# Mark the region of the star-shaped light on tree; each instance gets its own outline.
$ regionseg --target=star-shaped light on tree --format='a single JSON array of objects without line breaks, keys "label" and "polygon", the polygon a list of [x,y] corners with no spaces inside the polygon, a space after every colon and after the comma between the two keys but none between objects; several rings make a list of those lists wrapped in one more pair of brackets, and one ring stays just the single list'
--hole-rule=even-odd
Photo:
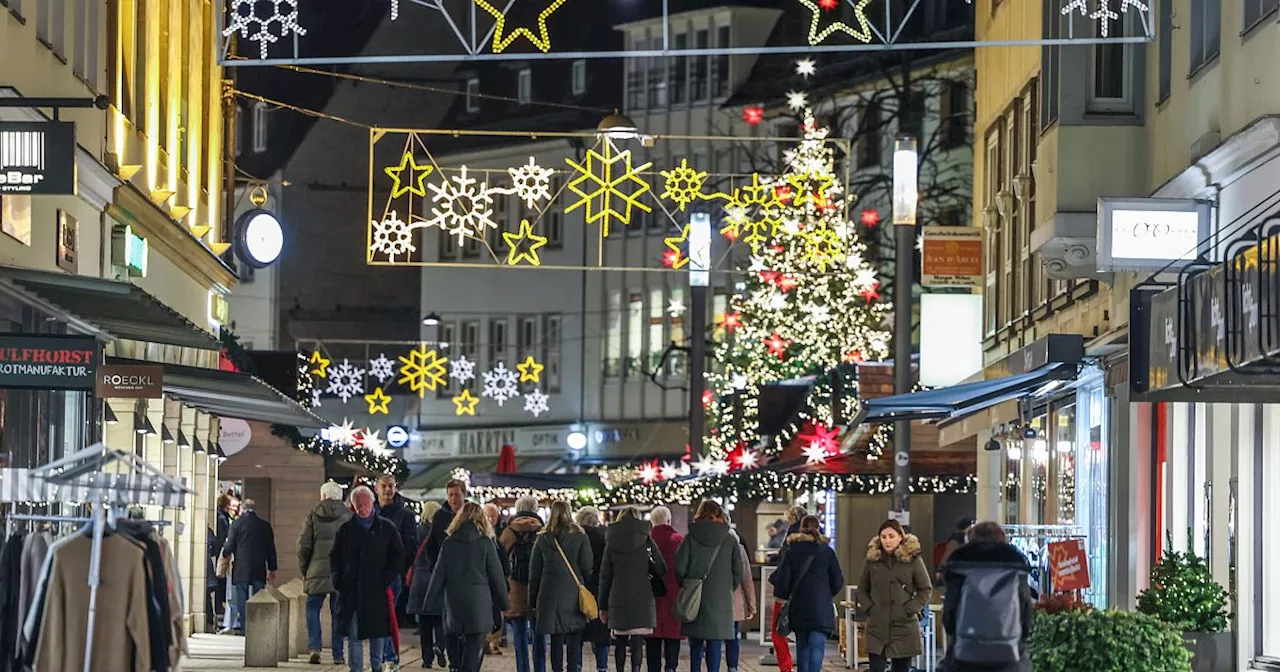
[{"label": "star-shaped light on tree", "polygon": [[871,209],[861,211],[860,219],[862,224],[870,228],[878,225],[881,219],[880,214],[877,210]]},{"label": "star-shaped light on tree", "polygon": [[753,126],[759,125],[763,121],[764,115],[764,107],[757,105],[744,107],[743,114],[743,120],[750,125]]},{"label": "star-shaped light on tree", "polygon": [[877,282],[871,286],[858,293],[866,300],[869,305],[874,300],[879,300],[881,297],[877,290],[881,283]]},{"label": "star-shaped light on tree", "polygon": [[798,280],[792,275],[786,274],[779,277],[776,284],[779,289],[783,292],[788,292],[797,288],[799,284]]},{"label": "star-shaped light on tree", "polygon": [[725,312],[719,322],[719,326],[730,332],[742,326],[741,316],[741,312]]},{"label": "star-shaped light on tree", "polygon": [[816,74],[816,63],[814,59],[810,58],[804,58],[797,61],[795,65],[797,75],[807,78]]},{"label": "star-shaped light on tree", "polygon": [[811,423],[806,433],[802,434],[800,438],[808,442],[804,452],[809,459],[809,464],[820,463],[825,463],[828,456],[839,454],[839,445],[837,439],[840,432],[840,428],[828,428],[822,423]]},{"label": "star-shaped light on tree", "polygon": [[698,476],[706,476],[713,475],[716,469],[716,460],[708,454],[704,454],[694,463],[693,468],[697,470]]},{"label": "star-shaped light on tree", "polygon": [[859,363],[865,361],[865,355],[859,350],[855,350],[849,352],[844,355],[844,361],[847,363]]},{"label": "star-shaped light on tree", "polygon": [[656,459],[651,462],[646,462],[638,469],[638,476],[643,483],[650,484],[660,479],[661,472]]},{"label": "star-shaped light on tree", "polygon": [[808,105],[807,94],[804,92],[794,91],[790,91],[786,94],[788,107],[794,111],[803,111]]},{"label": "star-shaped light on tree", "polygon": [[791,344],[789,340],[783,338],[779,333],[775,332],[764,341],[766,345],[769,353],[777,356],[780,360],[784,360],[787,347]]},{"label": "star-shaped light on tree", "polygon": [[677,318],[683,315],[687,309],[683,301],[679,298],[672,297],[669,301],[667,309],[669,315],[674,318]]},{"label": "star-shaped light on tree", "polygon": [[702,396],[702,401],[704,408],[708,407],[714,402],[715,398],[714,392],[710,390],[705,390]]},{"label": "star-shaped light on tree", "polygon": [[836,9],[839,4],[839,0],[818,0],[819,7],[825,11],[832,11]]}]

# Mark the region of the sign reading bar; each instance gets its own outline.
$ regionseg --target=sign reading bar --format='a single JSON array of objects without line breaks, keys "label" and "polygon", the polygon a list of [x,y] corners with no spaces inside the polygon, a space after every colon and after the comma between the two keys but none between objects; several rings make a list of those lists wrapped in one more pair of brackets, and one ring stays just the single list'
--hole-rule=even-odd
[{"label": "sign reading bar", "polygon": [[41,122],[0,122],[0,194],[53,195],[74,195],[77,180],[75,158],[76,146],[74,122],[45,121]]},{"label": "sign reading bar", "polygon": [[1048,543],[1049,562],[1051,577],[1051,584],[1054,592],[1068,592],[1087,589],[1091,586],[1087,557],[1082,540],[1074,539]]},{"label": "sign reading bar", "polygon": [[164,368],[160,365],[121,365],[105,364],[98,369],[95,395],[99,398],[161,398],[163,394],[163,380]]},{"label": "sign reading bar", "polygon": [[922,263],[922,285],[926,287],[982,287],[984,282],[983,263],[983,230],[974,227],[930,226],[923,229]]},{"label": "sign reading bar", "polygon": [[1157,199],[1149,198],[1127,199],[1100,198],[1098,204],[1097,262],[1099,272],[1159,270],[1168,266],[1173,271],[1196,259],[1210,232],[1211,204],[1206,201],[1187,199]]},{"label": "sign reading bar", "polygon": [[0,334],[0,388],[18,388],[60,390],[95,390],[95,375],[99,361],[99,343],[92,337],[73,336]]}]

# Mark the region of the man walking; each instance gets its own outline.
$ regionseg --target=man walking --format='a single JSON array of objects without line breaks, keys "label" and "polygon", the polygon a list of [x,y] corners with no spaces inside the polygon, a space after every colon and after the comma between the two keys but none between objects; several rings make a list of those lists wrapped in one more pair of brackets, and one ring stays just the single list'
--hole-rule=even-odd
[{"label": "man walking", "polygon": [[351,518],[351,513],[342,502],[343,490],[338,483],[330,481],[321,486],[320,493],[321,501],[308,515],[298,542],[298,553],[299,570],[304,578],[304,590],[306,594],[306,621],[311,664],[320,664],[320,654],[323,647],[321,611],[327,596],[332,624],[331,642],[334,665],[344,662],[343,636],[337,625],[337,597],[331,576],[329,559],[338,529]]},{"label": "man walking", "polygon": [[233,558],[231,579],[235,592],[235,620],[232,626],[219,634],[233,634],[243,635],[245,622],[245,605],[251,596],[265,587],[266,582],[274,580],[278,567],[274,533],[270,524],[257,515],[254,500],[246,498],[241,501],[241,514],[231,525],[221,554],[222,558]]},{"label": "man walking", "polygon": [[363,668],[362,640],[369,640],[371,668],[375,671],[399,672],[398,662],[388,661],[384,667],[384,654],[391,634],[392,614],[387,601],[387,590],[403,571],[404,557],[402,542],[396,529],[388,520],[375,514],[375,496],[369,488],[360,485],[349,496],[355,515],[338,529],[329,558],[333,585],[339,595],[337,621],[338,625],[348,638],[348,661],[350,672],[361,672]]},{"label": "man walking", "polygon": [[[446,501],[433,518],[430,533],[425,548],[430,565],[434,567],[439,557],[441,547],[447,535],[446,533],[456,513],[464,505],[467,495],[467,484],[459,479],[452,479],[446,483]],[[453,672],[458,672],[462,662],[462,649],[456,638],[450,635],[445,635],[449,669]],[[437,628],[436,633],[442,633],[444,606],[441,600],[439,603],[425,605],[426,618],[433,619],[432,626]],[[438,660],[439,665],[444,666],[446,661]]]},{"label": "man walking", "polygon": [[[408,596],[403,589],[405,576],[413,563],[413,555],[419,544],[417,537],[417,523],[414,513],[407,507],[405,498],[399,494],[395,477],[389,474],[382,474],[376,482],[377,502],[375,514],[387,520],[392,524],[400,538],[405,560],[391,586],[394,604],[398,614],[404,613],[404,598]],[[399,664],[399,655],[395,643],[396,637],[387,640],[383,661]]]}]

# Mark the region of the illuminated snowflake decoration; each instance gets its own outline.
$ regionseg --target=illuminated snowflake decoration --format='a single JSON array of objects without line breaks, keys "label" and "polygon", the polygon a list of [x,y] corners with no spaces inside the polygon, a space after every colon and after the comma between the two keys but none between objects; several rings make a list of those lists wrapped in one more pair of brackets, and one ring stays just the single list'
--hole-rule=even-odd
[{"label": "illuminated snowflake decoration", "polygon": [[331,369],[329,377],[328,393],[332,394],[340,398],[345,405],[351,397],[364,394],[364,380],[365,370],[351,364],[348,360],[344,359],[341,364]]},{"label": "illuminated snowflake decoration", "polygon": [[831,310],[829,305],[808,304],[804,307],[809,319],[815,323],[825,323],[831,319]]},{"label": "illuminated snowflake decoration", "polygon": [[476,362],[468,359],[464,356],[460,356],[459,358],[451,360],[449,364],[449,377],[461,383],[465,383],[476,378],[475,372]]},{"label": "illuminated snowflake decoration", "polygon": [[456,237],[460,246],[468,236],[482,240],[489,229],[498,229],[494,218],[492,191],[487,184],[468,176],[468,167],[462,166],[459,170],[459,174],[445,180],[440,184],[429,184],[430,189],[434,192],[432,199],[435,204],[432,209],[432,218],[427,221],[427,226],[435,226]]},{"label": "illuminated snowflake decoration", "polygon": [[679,166],[669,171],[660,171],[661,176],[665,179],[664,190],[659,197],[668,199],[676,203],[680,211],[684,211],[689,204],[700,198],[702,187],[709,173],[696,170],[688,166],[687,159],[682,159]]},{"label": "illuminated snowflake decoration", "polygon": [[[1112,22],[1120,19],[1120,14],[1112,9],[1112,0],[1095,0],[1095,10],[1090,12],[1088,6],[1090,0],[1070,0],[1061,10],[1061,14],[1065,16],[1078,10],[1081,16],[1086,16],[1097,24],[1098,35],[1102,38],[1109,38],[1109,27]],[[1149,12],[1149,6],[1140,0],[1120,0],[1120,12],[1127,13],[1131,7],[1142,13]]]},{"label": "illuminated snowflake decoration", "polygon": [[394,377],[394,362],[386,357],[385,354],[380,353],[379,357],[369,360],[369,375],[376,378],[380,383],[384,383],[389,379]]},{"label": "illuminated snowflake decoration", "polygon": [[427,390],[434,391],[447,384],[446,375],[446,359],[440,357],[436,350],[428,350],[424,344],[409,353],[408,357],[401,356],[397,359],[401,362],[400,376],[397,382],[402,385],[407,384],[411,391],[418,393],[420,398],[424,398]]},{"label": "illuminated snowflake decoration", "polygon": [[[231,0],[227,26],[222,32],[223,36],[229,36],[236,33],[250,41],[259,43],[261,59],[267,59],[269,45],[278,41],[281,37],[306,35],[307,31],[298,23],[298,0],[266,0],[270,7],[270,12],[259,12],[257,6],[266,4],[261,0]],[[273,33],[273,29],[280,34]]]},{"label": "illuminated snowflake decoration", "polygon": [[317,408],[322,406],[321,399],[322,392],[319,388],[315,388],[311,390],[311,408]]},{"label": "illuminated snowflake decoration", "polygon": [[819,272],[825,272],[829,266],[836,264],[842,257],[843,245],[838,235],[832,229],[819,229],[805,234],[804,259],[818,267]]},{"label": "illuminated snowflake decoration", "polygon": [[504,405],[506,401],[520,395],[518,389],[518,378],[516,373],[506,368],[504,363],[500,362],[492,369],[483,373],[483,387],[481,393],[483,397],[490,398],[497,402],[500,407]]},{"label": "illuminated snowflake decoration", "polygon": [[536,417],[540,417],[541,414],[549,412],[549,395],[548,395],[536,389],[525,394],[524,399],[524,410]]},{"label": "illuminated snowflake decoration", "polygon": [[550,179],[554,174],[554,170],[537,165],[534,158],[530,157],[528,164],[508,169],[513,183],[513,190],[517,197],[524,202],[527,208],[533,209],[539,201],[551,199]]},{"label": "illuminated snowflake decoration", "polygon": [[373,220],[372,240],[370,244],[370,252],[381,252],[392,262],[396,262],[396,257],[409,254],[417,250],[412,241],[412,225],[398,218],[397,212],[392,211],[387,218],[381,221]]}]

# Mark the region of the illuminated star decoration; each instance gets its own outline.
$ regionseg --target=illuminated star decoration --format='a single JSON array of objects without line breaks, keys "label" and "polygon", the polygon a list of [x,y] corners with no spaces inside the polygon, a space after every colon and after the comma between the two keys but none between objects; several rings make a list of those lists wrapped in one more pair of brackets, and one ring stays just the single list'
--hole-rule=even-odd
[{"label": "illuminated star decoration", "polygon": [[708,454],[703,454],[693,466],[699,476],[706,476],[713,475],[717,469],[716,460]]},{"label": "illuminated star decoration", "polygon": [[535,47],[544,53],[549,52],[552,46],[547,24],[547,20],[568,0],[551,0],[550,4],[539,14],[536,22],[537,36],[529,27],[521,26],[507,33],[506,28],[506,19],[503,12],[486,0],[474,0],[475,4],[493,16],[496,21],[494,35],[492,41],[492,48],[494,53],[501,53],[515,40],[522,36],[526,37]]},{"label": "illuminated star decoration", "polygon": [[788,106],[792,111],[803,111],[808,105],[807,94],[804,92],[790,91],[785,95],[787,96]]},{"label": "illuminated star decoration", "polygon": [[385,447],[385,441],[379,437],[380,431],[371,431],[367,428],[360,434],[359,444],[364,448],[372,453],[379,455],[386,455],[391,453]]},{"label": "illuminated star decoration", "polygon": [[[522,260],[527,261],[534,267],[540,266],[541,262],[537,251],[548,243],[548,238],[534,233],[533,226],[528,219],[522,219],[518,233],[504,231],[502,235],[505,242],[510,247],[506,263],[510,266],[517,266]],[[520,245],[522,241],[530,241],[524,246]]]},{"label": "illuminated star decoration", "polygon": [[[648,162],[638,167],[633,167],[631,150],[625,150],[607,157],[593,149],[589,149],[584,164],[580,165],[568,158],[565,162],[580,175],[566,185],[580,199],[563,210],[567,213],[586,205],[586,223],[591,224],[602,221],[602,236],[608,237],[610,220],[615,219],[626,225],[630,224],[633,207],[648,213],[653,209],[638,199],[650,190],[650,186],[640,175],[653,166]],[[634,191],[628,194],[622,187],[628,183],[634,186]],[[614,207],[614,199],[622,201],[623,209],[619,210]],[[615,165],[622,163],[620,174],[615,174]]]},{"label": "illuminated star decoration", "polygon": [[460,416],[465,415],[476,416],[476,407],[480,400],[472,394],[469,388],[464,388],[461,394],[452,398],[453,403],[455,404],[455,415]]},{"label": "illuminated star decoration", "polygon": [[465,356],[461,356],[456,359],[451,360],[449,364],[449,377],[461,383],[465,383],[470,380],[475,379],[475,373],[476,361],[468,360]]},{"label": "illuminated star decoration", "polygon": [[916,251],[923,253],[924,249],[924,238],[923,234],[919,234],[917,238],[915,246]]},{"label": "illuminated star decoration", "polygon": [[459,168],[459,174],[445,180],[439,185],[433,183],[428,185],[433,192],[432,218],[427,221],[426,226],[435,226],[456,237],[460,246],[468,236],[482,240],[489,229],[497,229],[497,223],[493,219],[493,199],[488,184],[469,177],[467,165]]},{"label": "illuminated star decoration", "polygon": [[549,412],[548,395],[539,390],[535,389],[527,393],[524,398],[524,410],[535,417],[540,417],[541,414]]},{"label": "illuminated star decoration", "polygon": [[646,484],[651,484],[659,479],[661,475],[660,469],[656,459],[650,462],[644,462],[637,473],[637,475],[642,482]]},{"label": "illuminated star decoration", "polygon": [[686,312],[687,308],[681,299],[673,297],[674,298],[669,299],[667,310],[670,316],[674,318],[678,318]]},{"label": "illuminated star decoration", "polygon": [[828,456],[827,451],[816,443],[811,443],[802,450],[806,458],[806,463],[811,465],[816,464],[825,464]]},{"label": "illuminated star decoration", "polygon": [[668,199],[676,203],[680,211],[685,211],[687,205],[698,199],[701,194],[701,190],[708,173],[696,170],[688,166],[687,159],[682,159],[679,166],[669,171],[660,171],[660,175],[665,178],[664,191],[660,194],[660,198]]},{"label": "illuminated star decoration", "polygon": [[675,253],[674,257],[670,256],[666,257],[671,261],[667,265],[675,269],[679,269],[689,263],[689,257],[683,253],[682,246],[686,244],[691,229],[691,225],[685,225],[680,236],[668,237],[664,238],[664,242],[671,252]]},{"label": "illuminated star decoration", "polygon": [[871,0],[854,0],[853,10],[855,19],[858,24],[856,29],[841,21],[837,21],[832,23],[824,29],[819,30],[824,9],[812,0],[795,0],[811,11],[811,20],[808,36],[809,44],[813,47],[824,42],[835,33],[841,32],[864,43],[870,42],[872,38],[871,27],[864,10]]},{"label": "illuminated star decoration", "polygon": [[440,357],[435,350],[428,350],[424,344],[409,352],[409,357],[402,356],[398,358],[401,363],[400,377],[397,382],[401,384],[408,384],[411,390],[418,393],[420,398],[424,398],[427,390],[434,391],[447,384],[446,375],[446,359]]},{"label": "illuminated star decoration", "polygon": [[392,398],[385,394],[381,387],[376,387],[373,393],[363,395],[369,406],[369,415],[380,414],[389,414],[389,404]]},{"label": "illuminated star decoration", "polygon": [[345,419],[342,425],[333,425],[322,432],[322,437],[335,444],[339,445],[348,446],[353,444],[358,433],[354,428],[353,423]]},{"label": "illuminated star decoration", "polygon": [[816,74],[816,61],[811,58],[806,58],[796,61],[796,74],[807,78]]},{"label": "illuminated star decoration", "polygon": [[869,304],[874,300],[878,300],[882,297],[877,291],[880,284],[881,283],[877,282],[871,286],[858,293],[866,300],[867,304]]},{"label": "illuminated star decoration", "polygon": [[708,389],[703,393],[702,397],[702,401],[704,408],[708,407],[714,402],[715,398],[714,392]]},{"label": "illuminated star decoration", "polygon": [[330,360],[324,357],[320,351],[316,350],[312,354],[309,360],[311,367],[311,373],[321,378],[328,378],[327,370],[330,364]]},{"label": "illuminated star decoration", "polygon": [[528,164],[508,169],[516,196],[524,202],[527,208],[533,209],[540,200],[550,200],[552,195],[550,189],[550,179],[554,174],[554,170],[537,165],[534,158],[530,156]]},{"label": "illuminated star decoration", "polygon": [[682,463],[668,462],[664,462],[661,467],[660,472],[662,480],[674,480],[687,473],[688,466]]},{"label": "illuminated star decoration", "polygon": [[787,347],[790,345],[790,341],[786,340],[779,333],[774,332],[769,338],[765,339],[765,344],[769,353],[777,356],[780,360],[784,360]]},{"label": "illuminated star decoration", "polygon": [[730,332],[739,327],[742,326],[741,316],[741,312],[726,312],[719,321],[719,326]]},{"label": "illuminated star decoration", "polygon": [[517,364],[516,368],[520,372],[519,382],[531,382],[536,383],[540,382],[540,373],[544,370],[544,366],[536,362],[533,356],[529,355],[523,363]]},{"label": "illuminated star decoration", "polygon": [[861,223],[869,228],[872,228],[878,225],[881,219],[878,211],[873,209],[869,209],[861,211],[860,219]]},{"label": "illuminated star decoration", "polygon": [[[417,164],[412,151],[406,151],[403,155],[399,166],[385,166],[384,171],[393,181],[391,199],[398,198],[407,193],[426,198],[426,190],[425,181],[434,171],[434,166],[429,164],[423,165]],[[407,169],[410,173],[407,180],[403,174]]]},{"label": "illuminated star decoration", "polygon": [[745,107],[743,111],[743,120],[750,125],[753,126],[759,125],[763,121],[764,115],[764,107],[757,105]]},{"label": "illuminated star decoration", "polygon": [[827,428],[822,422],[809,425],[807,433],[801,435],[801,440],[807,440],[808,444],[804,451],[809,464],[824,463],[828,456],[839,454],[838,436],[841,430],[837,427]]}]

